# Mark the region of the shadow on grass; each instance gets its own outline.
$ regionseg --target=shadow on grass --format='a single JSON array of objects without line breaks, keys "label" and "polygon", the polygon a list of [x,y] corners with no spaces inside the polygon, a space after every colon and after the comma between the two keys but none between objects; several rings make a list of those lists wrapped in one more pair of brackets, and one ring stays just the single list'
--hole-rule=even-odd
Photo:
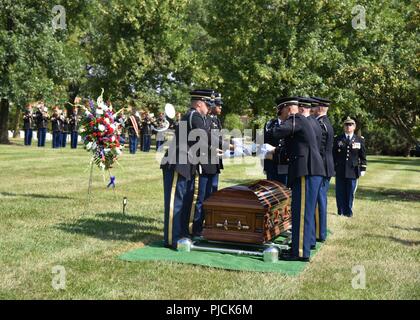
[{"label": "shadow on grass", "polygon": [[57,229],[67,232],[77,234],[81,234],[97,238],[103,240],[112,240],[136,242],[141,241],[144,243],[152,242],[161,239],[162,229],[153,225],[156,223],[161,223],[161,220],[145,217],[112,212],[107,212],[94,215],[82,217],[75,222],[69,223],[63,223],[56,226]]},{"label": "shadow on grass", "polygon": [[15,197],[25,197],[41,199],[74,199],[74,198],[66,196],[51,195],[35,194],[20,194],[8,192],[0,192],[0,195],[4,196]]},{"label": "shadow on grass", "polygon": [[[398,189],[382,188],[358,187],[356,191],[355,200],[360,199],[370,200],[377,201],[396,201],[419,202],[420,200],[420,190],[413,190],[409,189],[405,190]],[[335,185],[331,183],[330,188],[331,192],[330,196],[335,196]]]},{"label": "shadow on grass", "polygon": [[420,173],[420,169],[409,169],[405,168],[403,169],[386,169],[389,171],[400,171],[405,172],[407,171]]},{"label": "shadow on grass", "polygon": [[374,235],[370,234],[365,234],[364,237],[370,237],[372,238],[390,240],[409,247],[418,246],[420,245],[420,241],[416,240],[409,240],[397,238],[393,236]]},{"label": "shadow on grass", "polygon": [[402,230],[407,231],[413,231],[420,232],[420,228],[415,228],[403,227],[395,225],[396,226],[391,226],[391,228]]}]

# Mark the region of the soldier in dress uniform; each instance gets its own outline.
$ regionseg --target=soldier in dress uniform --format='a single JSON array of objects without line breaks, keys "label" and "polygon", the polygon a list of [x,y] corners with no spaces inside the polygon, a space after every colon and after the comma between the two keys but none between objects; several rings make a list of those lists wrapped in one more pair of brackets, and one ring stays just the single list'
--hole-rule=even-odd
[{"label": "soldier in dress uniform", "polygon": [[38,147],[43,147],[45,146],[46,136],[48,124],[50,117],[48,113],[48,110],[43,101],[38,102],[38,110],[35,115],[37,129],[38,131],[37,137],[38,135]]},{"label": "soldier in dress uniform", "polygon": [[265,125],[264,136],[264,142],[273,146],[277,148],[276,149],[271,159],[264,159],[264,171],[266,174],[267,180],[271,180],[278,181],[287,186],[288,167],[287,162],[286,139],[274,139],[272,129],[281,125],[289,116],[289,112],[286,104],[282,103],[281,104],[282,98],[276,99],[277,118],[272,119],[268,121]]},{"label": "soldier in dress uniform", "polygon": [[149,152],[150,150],[151,144],[152,126],[153,122],[151,117],[150,116],[149,112],[145,112],[144,114],[144,118],[142,122],[141,130],[142,142],[142,151],[145,152]]},{"label": "soldier in dress uniform", "polygon": [[120,128],[120,143],[123,147],[124,146],[126,139],[126,126],[127,118],[125,114],[124,107],[119,113],[116,119],[117,122],[121,125]]},{"label": "soldier in dress uniform", "polygon": [[138,112],[133,110],[131,116],[127,119],[126,123],[126,127],[129,137],[129,146],[130,154],[135,154],[137,150],[138,144],[138,139],[140,134],[141,126],[141,121],[140,116]]},{"label": "soldier in dress uniform", "polygon": [[353,209],[354,198],[357,187],[359,177],[365,175],[367,165],[365,143],[364,138],[356,135],[354,133],[356,126],[355,121],[348,116],[344,123],[344,133],[334,138],[333,153],[336,175],[336,197],[338,212],[339,215],[343,215],[351,218],[353,214]]},{"label": "soldier in dress uniform", "polygon": [[279,100],[279,104],[286,104],[289,109],[290,117],[278,127],[272,129],[274,138],[277,139],[289,137],[287,148],[289,153],[288,186],[292,188],[292,249],[290,254],[282,256],[284,259],[305,261],[309,261],[315,218],[314,214],[319,190],[325,171],[318,147],[313,127],[307,117],[299,113],[299,97],[291,97]]},{"label": "soldier in dress uniform", "polygon": [[67,140],[67,136],[69,132],[69,122],[70,120],[68,116],[67,110],[65,107],[61,116],[63,129],[61,135],[61,147],[65,148],[66,146]]},{"label": "soldier in dress uniform", "polygon": [[34,116],[32,108],[32,103],[28,103],[26,107],[25,114],[24,112],[23,119],[24,139],[24,145],[30,146],[32,141],[33,130],[34,124]]},{"label": "soldier in dress uniform", "polygon": [[223,103],[221,94],[208,89],[210,95],[214,93],[214,103],[210,105],[209,113],[206,118],[206,124],[208,136],[208,140],[207,157],[206,156],[207,163],[199,163],[201,169],[199,173],[198,186],[196,183],[193,205],[195,207],[194,216],[194,220],[191,232],[193,237],[201,237],[204,219],[203,204],[206,199],[214,192],[218,190],[218,177],[223,166],[222,159],[222,148],[221,123],[217,116],[220,115]]},{"label": "soldier in dress uniform", "polygon": [[[159,131],[153,130],[155,134],[156,138],[156,151],[160,151],[162,145],[164,144],[165,140],[165,131]],[[160,112],[157,119],[156,120],[154,126],[155,124],[155,129],[159,129],[163,130],[163,129],[165,126],[166,122],[166,118],[165,113],[161,112]]]},{"label": "soldier in dress uniform", "polygon": [[[314,114],[315,107],[318,107],[318,101],[314,99],[306,97],[299,97],[299,112],[307,118],[314,131],[318,149],[321,156],[322,138],[322,130]],[[312,232],[311,249],[314,249],[316,246],[317,212],[317,206],[314,212],[314,218],[315,223]]]},{"label": "soldier in dress uniform", "polygon": [[[175,136],[161,163],[161,168],[163,173],[164,191],[164,206],[165,210],[164,221],[164,245],[168,247],[176,248],[177,242],[180,238],[189,236],[193,220],[195,207],[192,205],[197,171],[199,166],[199,158],[203,148],[207,145],[208,139],[208,130],[205,118],[208,112],[208,108],[214,102],[214,96],[213,92],[206,90],[195,90],[190,92],[191,100],[191,107],[188,112],[184,115],[175,130]],[[189,141],[188,136],[194,130],[193,134],[198,134],[205,139],[198,138],[200,142],[194,141]],[[199,149],[195,148],[198,143]]]},{"label": "soldier in dress uniform", "polygon": [[61,111],[58,106],[53,107],[53,112],[51,117],[52,137],[52,148],[60,148],[61,146],[61,135],[63,128],[63,124],[61,116]]},{"label": "soldier in dress uniform", "polygon": [[[213,140],[212,141],[213,145],[215,145],[218,139],[219,149],[221,151],[223,151],[223,136],[221,133],[222,129],[222,123],[220,117],[222,113],[223,101],[220,93],[215,92],[215,97],[214,104],[210,110],[210,114],[208,118],[210,121],[209,125],[211,134],[212,130],[216,130],[212,132],[217,132],[217,135],[215,134],[211,136]],[[218,167],[219,171],[212,180],[211,187],[211,193],[216,192],[218,189],[219,177],[220,171],[224,169],[223,162],[223,157],[219,155],[219,163]]]},{"label": "soldier in dress uniform", "polygon": [[[79,109],[76,105],[75,107],[74,105],[72,115],[70,116],[69,123],[69,128],[71,136],[71,148],[73,149],[77,148],[78,138],[78,133],[80,117],[79,114]],[[86,100],[85,105],[88,111],[89,109],[89,102],[87,101]],[[76,99],[75,102],[76,104]]]},{"label": "soldier in dress uniform", "polygon": [[315,232],[317,241],[325,242],[327,235],[327,196],[331,177],[335,175],[333,153],[334,130],[327,115],[328,109],[330,107],[331,101],[327,99],[318,97],[310,97],[317,101],[317,105],[314,109],[314,115],[320,126],[322,131],[322,137],[320,153],[324,164],[326,174],[322,181],[318,198],[315,214]]},{"label": "soldier in dress uniform", "polygon": [[317,101],[311,98],[304,97],[300,97],[298,98],[299,104],[299,113],[303,115],[307,118],[315,133],[315,137],[317,142],[318,150],[320,150],[321,149],[322,131],[318,122],[314,116],[313,115],[313,109],[318,105]]}]

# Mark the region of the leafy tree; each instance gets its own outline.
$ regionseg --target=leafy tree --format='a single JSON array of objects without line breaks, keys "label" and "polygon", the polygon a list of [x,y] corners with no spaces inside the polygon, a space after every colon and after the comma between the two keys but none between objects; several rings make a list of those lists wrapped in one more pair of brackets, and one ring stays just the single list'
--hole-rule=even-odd
[{"label": "leafy tree", "polygon": [[0,3],[0,66],[1,70],[0,77],[0,95],[1,99],[0,110],[0,143],[8,143],[8,127],[9,109],[12,102],[17,107],[21,107],[33,99],[44,98],[47,103],[57,103],[66,101],[67,91],[66,79],[70,79],[75,73],[75,55],[68,55],[68,49],[62,39],[66,37],[66,30],[54,31],[52,24],[54,1],[35,2],[27,0],[17,1],[5,0]]}]

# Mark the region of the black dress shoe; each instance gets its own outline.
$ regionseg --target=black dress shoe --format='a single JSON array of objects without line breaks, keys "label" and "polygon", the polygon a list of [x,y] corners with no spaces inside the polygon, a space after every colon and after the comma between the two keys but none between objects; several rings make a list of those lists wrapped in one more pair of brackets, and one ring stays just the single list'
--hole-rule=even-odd
[{"label": "black dress shoe", "polygon": [[295,256],[290,253],[286,253],[282,252],[280,256],[280,260],[291,261],[299,261],[308,262],[310,261],[309,257],[299,257]]},{"label": "black dress shoe", "polygon": [[311,245],[310,249],[312,250],[316,249],[316,245]]},{"label": "black dress shoe", "polygon": [[281,260],[288,261],[297,261],[306,262],[310,262],[310,258],[308,257],[300,257],[292,256],[288,256],[286,257],[281,257]]}]

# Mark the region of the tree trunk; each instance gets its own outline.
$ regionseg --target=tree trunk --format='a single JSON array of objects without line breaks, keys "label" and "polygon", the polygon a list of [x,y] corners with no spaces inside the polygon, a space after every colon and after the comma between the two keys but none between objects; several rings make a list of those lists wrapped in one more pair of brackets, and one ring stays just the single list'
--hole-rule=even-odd
[{"label": "tree trunk", "polygon": [[15,118],[13,124],[13,138],[16,138],[20,136],[20,123],[21,115],[22,113],[20,108],[18,106],[16,111]]},{"label": "tree trunk", "polygon": [[9,107],[9,100],[5,98],[1,98],[0,103],[0,144],[10,144],[10,142],[8,136],[8,127]]}]

